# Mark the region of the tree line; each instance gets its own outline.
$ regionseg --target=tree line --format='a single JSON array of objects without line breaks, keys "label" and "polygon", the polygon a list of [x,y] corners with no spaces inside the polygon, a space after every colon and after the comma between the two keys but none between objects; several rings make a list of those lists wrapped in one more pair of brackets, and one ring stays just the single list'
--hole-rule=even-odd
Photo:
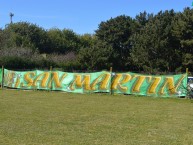
[{"label": "tree line", "polygon": [[116,71],[142,71],[151,73],[162,72],[178,72],[185,71],[185,68],[193,69],[193,10],[188,7],[181,12],[176,12],[172,10],[161,11],[155,14],[145,12],[141,12],[133,18],[124,14],[100,23],[94,34],[86,34],[80,35],[69,29],[63,29],[53,28],[47,30],[35,24],[27,22],[20,22],[8,24],[4,29],[0,28],[0,65],[4,65],[6,68],[15,69],[24,69],[47,68],[51,66],[58,68],[62,68],[63,71],[81,70],[88,71],[106,70],[112,67]]}]

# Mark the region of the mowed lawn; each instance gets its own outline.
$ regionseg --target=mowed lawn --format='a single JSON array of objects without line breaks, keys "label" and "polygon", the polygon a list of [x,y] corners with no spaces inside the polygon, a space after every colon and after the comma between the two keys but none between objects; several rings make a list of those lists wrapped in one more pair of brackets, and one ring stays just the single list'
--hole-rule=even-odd
[{"label": "mowed lawn", "polygon": [[36,91],[1,90],[0,91],[0,145],[189,145],[193,144],[193,104],[189,99],[169,98],[138,97],[127,95],[92,94],[76,94],[56,92]]}]

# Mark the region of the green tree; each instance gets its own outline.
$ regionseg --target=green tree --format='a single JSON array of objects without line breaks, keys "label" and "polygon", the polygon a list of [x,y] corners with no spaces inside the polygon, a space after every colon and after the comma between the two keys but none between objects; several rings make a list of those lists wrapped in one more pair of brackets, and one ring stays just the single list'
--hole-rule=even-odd
[{"label": "green tree", "polygon": [[89,47],[93,46],[93,45],[96,40],[97,39],[95,35],[89,34],[84,34],[79,36],[81,45],[81,47]]},{"label": "green tree", "polygon": [[65,54],[71,52],[71,51],[76,52],[80,49],[81,44],[79,36],[72,31],[73,30],[65,29],[62,30],[56,28],[48,30],[48,35],[50,42],[50,46],[52,47],[51,52],[54,53],[60,53]]},{"label": "green tree", "polygon": [[142,26],[145,26],[148,22],[150,20],[153,18],[153,14],[148,14],[145,10],[144,12],[140,12],[140,14],[136,15],[135,19],[139,26],[139,27],[138,31],[144,27]]},{"label": "green tree", "polygon": [[81,48],[78,55],[78,61],[81,67],[81,69],[88,70],[100,70],[109,69],[109,67],[113,64],[109,63],[113,59],[113,51],[112,47],[108,45],[103,42],[99,41],[96,41],[91,47]]},{"label": "green tree", "polygon": [[175,71],[178,66],[180,62],[180,52],[177,46],[176,40],[172,35],[172,23],[176,14],[173,10],[169,10],[171,11],[160,12],[149,20],[143,28],[137,33],[133,35],[133,48],[131,54],[133,63],[134,62],[135,63],[139,70],[143,70],[148,72],[163,71]]},{"label": "green tree", "polygon": [[128,70],[130,66],[128,66],[128,59],[130,56],[130,51],[132,47],[131,45],[131,41],[130,39],[132,34],[136,31],[137,27],[137,25],[135,21],[130,17],[128,16],[122,15],[115,18],[111,18],[111,19],[105,22],[101,22],[99,25],[98,31],[97,29],[96,31],[96,35],[100,41],[102,41],[109,45],[113,48],[113,52],[115,57],[113,61],[112,59],[110,63],[112,63],[114,69],[119,70]]},{"label": "green tree", "polygon": [[5,33],[9,33],[10,35],[9,40],[9,44],[12,44],[8,47],[26,47],[31,48],[37,50],[41,53],[50,52],[49,42],[46,31],[42,28],[37,26],[38,25],[27,23],[29,22],[19,22],[17,23],[13,23],[8,25],[5,29]]},{"label": "green tree", "polygon": [[193,54],[193,9],[187,8],[185,8],[183,12],[178,14],[175,18],[175,21],[173,21],[172,34],[172,35],[176,40],[177,42],[175,43],[179,45],[176,47],[178,47],[181,53],[182,64],[180,65],[181,67],[179,68],[185,70],[186,66],[187,67],[191,70],[193,70],[193,60],[192,62]]},{"label": "green tree", "polygon": [[62,30],[65,39],[67,42],[67,47],[68,51],[79,52],[77,51],[81,48],[81,44],[79,36],[74,32],[72,30],[68,29],[63,29],[63,32]]},{"label": "green tree", "polygon": [[47,31],[49,32],[47,32],[50,42],[51,50],[52,53],[62,53],[66,52],[65,47],[66,49],[66,43],[67,43],[64,38],[62,31],[59,29],[53,28],[55,29],[51,29]]}]

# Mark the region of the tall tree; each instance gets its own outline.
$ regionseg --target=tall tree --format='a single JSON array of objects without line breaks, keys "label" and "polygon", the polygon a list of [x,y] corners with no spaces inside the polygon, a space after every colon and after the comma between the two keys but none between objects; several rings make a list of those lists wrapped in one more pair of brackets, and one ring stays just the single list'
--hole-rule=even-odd
[{"label": "tall tree", "polygon": [[140,14],[136,15],[135,19],[139,25],[140,29],[141,28],[146,25],[147,22],[153,18],[153,14],[148,14],[145,10],[144,12],[140,12]]},{"label": "tall tree", "polygon": [[193,56],[193,9],[187,8],[185,8],[183,12],[178,14],[173,22],[172,33],[173,37],[177,40],[178,44],[178,47],[181,53],[182,58],[182,62],[181,69],[185,69],[187,67],[193,70],[193,60],[192,62]]},{"label": "tall tree", "polygon": [[48,32],[48,36],[50,40],[50,44],[52,48],[52,53],[60,53],[65,54],[72,51],[75,52],[79,49],[81,44],[79,36],[72,31],[73,30],[65,29],[61,30],[56,28],[52,29],[51,28]]},{"label": "tall tree", "polygon": [[34,24],[33,24],[26,22],[20,22],[18,23],[14,23],[10,24],[6,27],[4,31],[10,33],[11,33],[11,35],[9,39],[9,41],[11,45],[10,47],[27,47],[38,50],[38,51],[42,53],[44,52],[48,52],[50,51],[48,39],[46,31],[42,28]]},{"label": "tall tree", "polygon": [[133,49],[131,53],[132,58],[133,62],[137,65],[140,70],[143,70],[151,72],[158,71],[175,71],[175,70],[178,66],[180,62],[179,51],[177,45],[176,40],[172,35],[172,30],[171,32],[172,24],[172,23],[176,14],[173,10],[169,10],[171,11],[160,12],[148,21],[148,22],[139,33],[133,35],[133,43],[134,41]]},{"label": "tall tree", "polygon": [[81,35],[79,36],[81,45],[81,47],[89,47],[93,46],[93,45],[96,40],[96,36],[91,34],[86,34],[88,33]]},{"label": "tall tree", "polygon": [[114,68],[114,69],[121,70],[128,70],[129,68],[127,61],[130,53],[131,47],[132,49],[130,38],[132,34],[136,31],[136,27],[137,27],[136,23],[131,17],[123,15],[122,15],[115,18],[110,18],[112,19],[105,21],[107,22],[101,22],[99,25],[98,31],[97,29],[96,31],[96,35],[100,41],[102,41],[109,45],[113,48],[113,52],[115,57],[114,60],[110,60],[113,62],[111,62]]},{"label": "tall tree", "polygon": [[113,50],[112,47],[103,42],[99,40],[96,40],[91,47],[86,47],[81,48],[78,55],[78,61],[82,69],[87,70],[104,70],[109,69],[109,68],[112,64],[110,63],[113,58],[114,58],[113,54]]}]

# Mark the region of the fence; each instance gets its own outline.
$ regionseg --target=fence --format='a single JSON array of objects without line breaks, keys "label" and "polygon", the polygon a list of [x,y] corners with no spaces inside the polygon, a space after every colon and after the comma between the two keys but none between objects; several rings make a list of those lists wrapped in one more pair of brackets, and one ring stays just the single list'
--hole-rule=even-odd
[{"label": "fence", "polygon": [[129,72],[121,73],[116,73],[112,72],[112,68],[110,71],[105,71],[90,73],[76,73],[57,71],[52,71],[52,69],[45,71],[36,70],[30,71],[15,71],[2,68],[0,71],[0,82],[2,87],[18,89],[37,90],[35,89],[41,90],[62,91],[76,93],[88,93],[103,92],[113,94],[130,94],[152,96],[158,96],[169,97],[173,96],[177,97],[182,96],[186,96],[187,92],[186,90],[187,86],[187,73],[174,75],[147,75]]}]

